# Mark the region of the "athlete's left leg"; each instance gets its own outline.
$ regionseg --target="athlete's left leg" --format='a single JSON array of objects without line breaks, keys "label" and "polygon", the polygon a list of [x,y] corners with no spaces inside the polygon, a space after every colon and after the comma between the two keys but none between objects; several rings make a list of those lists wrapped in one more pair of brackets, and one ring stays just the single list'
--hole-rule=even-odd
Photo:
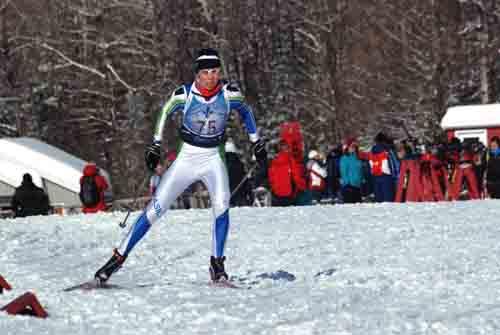
[{"label": "athlete's left leg", "polygon": [[211,167],[202,177],[201,179],[207,188],[211,201],[213,214],[215,219],[212,232],[213,239],[212,250],[212,254],[216,257],[222,257],[224,254],[225,243],[228,235],[229,227],[229,209],[230,191],[227,170],[222,160],[219,158],[212,162]]},{"label": "athlete's left leg", "polygon": [[208,169],[203,175],[201,179],[207,188],[210,196],[215,221],[212,230],[212,254],[210,262],[210,271],[212,280],[217,281],[228,278],[224,268],[224,260],[225,262],[224,252],[230,224],[229,219],[229,210],[230,192],[228,176],[226,166],[218,154],[212,161]]}]

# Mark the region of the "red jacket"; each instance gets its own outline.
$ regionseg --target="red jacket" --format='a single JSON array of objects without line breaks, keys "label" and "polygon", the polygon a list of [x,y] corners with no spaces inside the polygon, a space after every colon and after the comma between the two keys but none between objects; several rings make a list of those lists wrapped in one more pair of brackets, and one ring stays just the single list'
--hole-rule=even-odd
[{"label": "red jacket", "polygon": [[268,172],[269,183],[273,194],[279,197],[294,197],[301,191],[305,190],[307,186],[304,176],[304,165],[292,158],[293,156],[287,151],[280,151],[276,157],[271,162]]},{"label": "red jacket", "polygon": [[95,181],[99,191],[99,197],[100,199],[96,206],[92,207],[88,207],[82,206],[82,213],[95,213],[99,211],[105,211],[107,208],[104,199],[104,191],[109,187],[107,182],[105,178],[98,174],[97,168],[95,164],[87,164],[84,168],[83,175],[80,179],[80,186],[82,183],[83,177],[88,176],[95,176]]}]

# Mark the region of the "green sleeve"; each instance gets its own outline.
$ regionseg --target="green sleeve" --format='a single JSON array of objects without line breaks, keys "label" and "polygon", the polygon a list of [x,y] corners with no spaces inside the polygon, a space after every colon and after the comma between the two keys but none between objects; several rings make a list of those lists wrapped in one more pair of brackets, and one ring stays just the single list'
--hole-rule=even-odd
[{"label": "green sleeve", "polygon": [[164,127],[167,119],[178,111],[184,108],[187,96],[186,95],[185,90],[183,87],[176,89],[167,102],[163,106],[160,112],[160,114],[157,120],[154,133],[154,141],[161,141]]}]

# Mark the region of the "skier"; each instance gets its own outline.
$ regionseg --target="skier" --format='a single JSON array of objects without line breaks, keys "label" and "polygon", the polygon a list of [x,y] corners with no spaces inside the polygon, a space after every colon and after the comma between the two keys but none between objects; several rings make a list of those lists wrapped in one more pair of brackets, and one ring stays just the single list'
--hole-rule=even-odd
[{"label": "skier", "polygon": [[150,170],[154,170],[160,159],[160,152],[163,128],[167,119],[177,112],[182,112],[182,121],[178,131],[182,142],[175,161],[164,174],[153,198],[139,217],[106,264],[95,273],[95,281],[102,285],[120,268],[134,247],[156,221],[165,214],[173,201],[189,186],[198,181],[204,182],[210,195],[215,220],[212,231],[212,253],[209,270],[213,282],[228,281],[228,276],[224,267],[224,250],[229,228],[229,208],[230,194],[228,176],[222,156],[226,125],[231,110],[237,110],[245,124],[252,146],[253,152],[260,166],[265,166],[267,158],[264,141],[259,138],[253,113],[248,105],[244,103],[242,94],[236,85],[221,80],[221,64],[218,52],[214,49],[209,48],[200,50],[194,62],[194,83],[177,87],[163,107],[156,125],[153,141],[146,149],[145,156],[146,164]]}]

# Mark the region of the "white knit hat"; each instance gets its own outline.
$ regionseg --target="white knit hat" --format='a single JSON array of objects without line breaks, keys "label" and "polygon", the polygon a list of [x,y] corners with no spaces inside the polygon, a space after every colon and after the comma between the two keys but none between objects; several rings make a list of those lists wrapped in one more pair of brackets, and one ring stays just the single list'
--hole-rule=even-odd
[{"label": "white knit hat", "polygon": [[318,152],[316,150],[312,150],[310,151],[309,152],[308,157],[309,159],[313,159],[317,157],[318,156]]},{"label": "white knit hat", "polygon": [[237,149],[234,143],[230,141],[228,141],[227,143],[226,141],[225,148],[225,152],[228,152],[237,153]]}]

